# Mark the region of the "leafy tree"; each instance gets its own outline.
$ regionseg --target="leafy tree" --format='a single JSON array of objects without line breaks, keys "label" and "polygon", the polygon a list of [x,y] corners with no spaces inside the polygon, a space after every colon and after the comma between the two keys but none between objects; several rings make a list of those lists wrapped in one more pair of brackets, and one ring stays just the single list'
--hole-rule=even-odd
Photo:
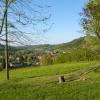
[{"label": "leafy tree", "polygon": [[20,63],[23,64],[24,64],[24,57],[22,56],[20,56]]},{"label": "leafy tree", "polygon": [[33,62],[32,56],[30,54],[27,58],[27,62],[28,64],[32,64]]},{"label": "leafy tree", "polygon": [[85,6],[83,10],[82,16],[83,16],[81,23],[82,26],[85,32],[94,36],[94,35],[98,37],[99,41],[100,39],[100,0],[89,0]]},{"label": "leafy tree", "polygon": [[53,63],[53,58],[51,54],[43,54],[42,56],[41,54],[40,65],[49,65]]}]

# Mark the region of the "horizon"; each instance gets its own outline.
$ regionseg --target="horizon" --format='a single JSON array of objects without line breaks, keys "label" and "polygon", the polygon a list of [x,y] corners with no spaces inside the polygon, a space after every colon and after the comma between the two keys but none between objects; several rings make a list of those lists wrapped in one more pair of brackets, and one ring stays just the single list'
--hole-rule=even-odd
[{"label": "horizon", "polygon": [[[75,40],[86,37],[84,36],[82,37],[74,38],[73,40],[66,42],[55,44],[37,44],[33,45],[35,44],[31,45],[15,45],[17,46],[13,45],[10,45],[10,47],[21,47],[30,46],[34,46],[45,45],[49,45],[54,46],[58,45],[67,44],[74,41]],[[0,45],[5,46],[4,44],[0,43]]]},{"label": "horizon", "polygon": [[[42,0],[43,1],[37,0],[39,1],[35,1],[35,3],[39,3],[42,6],[50,5],[50,8],[48,9],[45,8],[45,10],[47,10],[48,14],[52,15],[51,16],[47,23],[44,23],[48,25],[42,25],[43,23],[35,26],[27,25],[23,27],[17,24],[16,26],[21,30],[24,32],[31,33],[33,34],[29,35],[31,34],[26,35],[29,37],[27,41],[28,42],[24,42],[21,44],[17,44],[9,43],[9,45],[18,46],[25,44],[30,45],[30,44],[34,45],[45,44],[51,44],[55,45],[69,42],[73,40],[84,36],[84,34],[82,32],[82,28],[80,24],[81,15],[80,17],[79,13],[83,11],[82,10],[84,6],[87,1],[88,0],[79,0],[75,1],[71,0],[64,0],[60,1],[56,0],[46,0],[45,2]],[[27,7],[25,10],[29,16],[31,16],[30,12],[27,12]],[[12,21],[14,20],[13,16],[12,15],[9,19]],[[15,37],[11,37],[10,40],[16,40],[16,38]],[[44,16],[46,11],[45,11],[40,10],[40,12],[44,14]],[[34,5],[34,3],[32,0],[32,4],[31,2],[30,6]],[[33,7],[33,8],[39,10],[35,7]],[[47,29],[48,31],[45,30]],[[32,15],[34,15],[33,13]],[[19,36],[18,38],[20,38]],[[23,41],[23,38],[22,39]]]}]

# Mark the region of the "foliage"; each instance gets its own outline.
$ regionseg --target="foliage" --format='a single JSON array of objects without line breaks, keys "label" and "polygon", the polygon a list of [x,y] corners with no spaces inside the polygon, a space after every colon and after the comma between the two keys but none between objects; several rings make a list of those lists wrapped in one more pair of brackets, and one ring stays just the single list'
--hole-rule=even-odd
[{"label": "foliage", "polygon": [[40,60],[40,65],[49,65],[53,63],[53,58],[51,54],[44,54],[39,57],[41,57]]},{"label": "foliage", "polygon": [[87,34],[89,34],[96,35],[99,39],[100,41],[100,0],[89,0],[85,7],[84,7],[82,15],[83,16],[82,21],[81,23],[84,30],[84,32],[85,30]]}]

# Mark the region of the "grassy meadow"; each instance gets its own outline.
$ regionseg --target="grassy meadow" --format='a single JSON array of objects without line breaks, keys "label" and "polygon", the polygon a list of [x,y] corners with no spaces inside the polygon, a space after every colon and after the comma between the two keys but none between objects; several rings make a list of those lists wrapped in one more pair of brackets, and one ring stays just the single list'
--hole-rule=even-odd
[{"label": "grassy meadow", "polygon": [[100,64],[100,63],[95,61],[93,62],[85,62],[69,63],[59,64],[46,66],[36,67],[29,67],[16,69],[10,70],[10,80],[8,81],[5,80],[5,70],[1,71],[0,74],[0,100],[100,100],[100,71],[97,72],[93,71],[92,71],[84,76],[85,77],[88,79],[84,80],[80,80],[67,82],[67,81],[61,84],[58,83],[58,78],[60,75],[64,75],[66,80],[69,74],[77,71],[80,70],[88,69],[89,67],[94,66],[97,64]]}]

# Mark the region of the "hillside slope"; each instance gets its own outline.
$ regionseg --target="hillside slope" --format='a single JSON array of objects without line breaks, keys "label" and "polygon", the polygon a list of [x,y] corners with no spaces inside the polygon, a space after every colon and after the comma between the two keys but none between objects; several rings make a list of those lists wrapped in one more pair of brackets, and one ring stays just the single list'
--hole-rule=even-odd
[{"label": "hillside slope", "polygon": [[[29,50],[33,49],[38,50],[47,50],[58,49],[63,50],[76,48],[81,47],[82,43],[84,39],[84,37],[79,37],[81,38],[75,39],[73,41],[66,43],[64,43],[56,45],[45,44],[43,45],[35,45],[31,46],[33,45],[27,46],[20,46],[14,47],[10,47],[10,50]],[[4,49],[4,45],[1,45],[0,43],[0,50],[3,50]]]},{"label": "hillside slope", "polygon": [[[33,68],[35,67],[17,69],[13,70],[10,71],[10,80],[8,81],[5,80],[5,71],[1,71],[0,74],[0,100],[77,100],[100,100],[100,71],[94,71],[84,76],[83,78],[86,78],[86,80],[82,80],[67,82],[67,78],[69,75],[69,74],[77,71],[81,69],[82,70],[89,68],[92,66],[96,65],[94,64],[99,64],[99,62],[86,62],[82,63],[69,63],[53,65],[48,66],[44,67],[39,67]],[[66,82],[65,82],[61,84],[58,83],[58,77],[62,75],[64,75]]]},{"label": "hillside slope", "polygon": [[60,44],[56,46],[57,48],[66,49],[78,48],[81,47],[84,40],[84,37],[80,37],[80,38],[72,40],[71,42]]},{"label": "hillside slope", "polygon": [[81,47],[82,43],[84,39],[84,37],[79,37],[81,38],[75,39],[73,41],[66,43],[64,43],[56,45],[45,44],[43,45],[38,45],[28,46],[16,47],[19,48],[20,50],[24,49],[22,50],[27,49],[25,50],[30,49],[43,50],[47,50],[58,49],[64,50],[67,49],[71,49]]}]

